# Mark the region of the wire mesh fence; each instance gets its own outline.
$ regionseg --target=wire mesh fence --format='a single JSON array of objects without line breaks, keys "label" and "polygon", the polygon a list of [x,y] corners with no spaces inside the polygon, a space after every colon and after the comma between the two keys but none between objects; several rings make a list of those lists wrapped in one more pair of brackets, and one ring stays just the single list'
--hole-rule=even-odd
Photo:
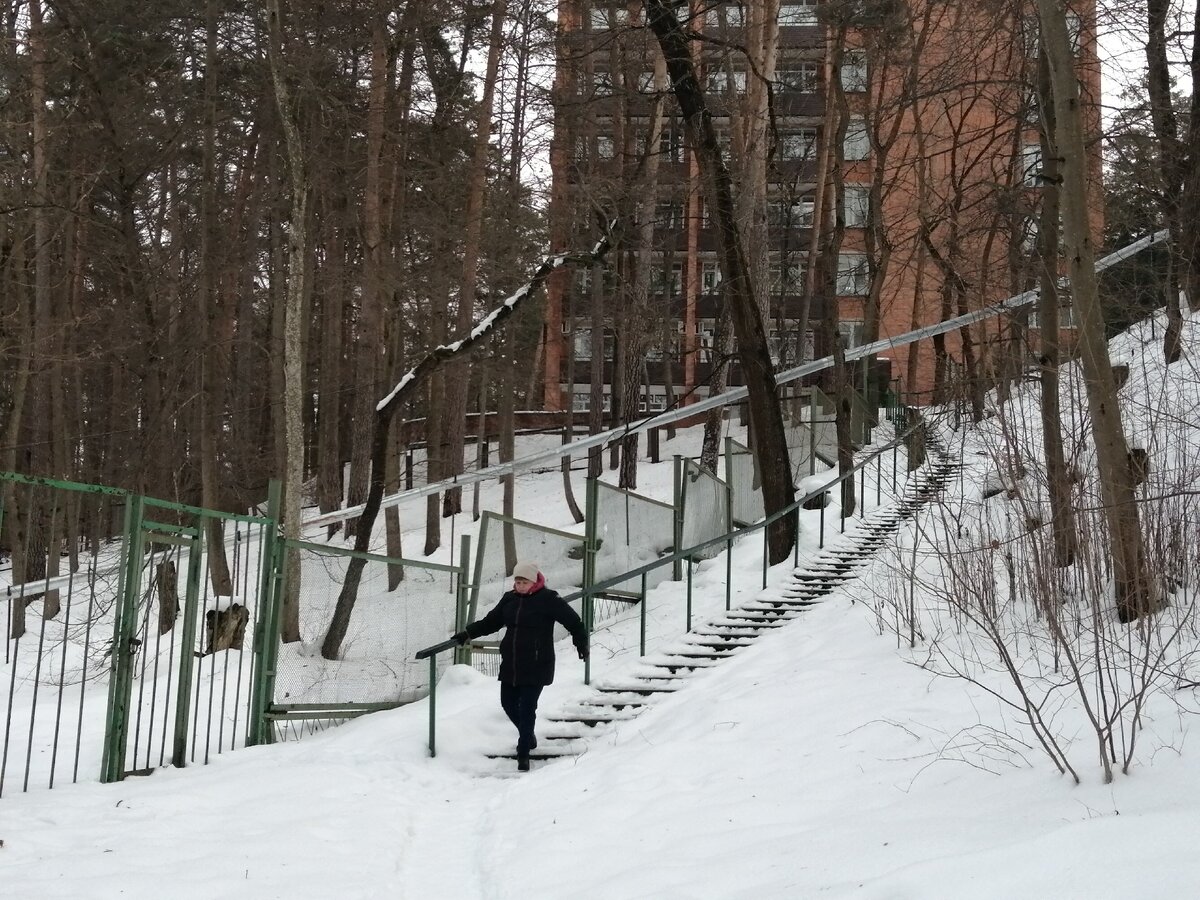
[{"label": "wire mesh fence", "polygon": [[111,641],[112,614],[119,594],[120,558],[111,545],[108,523],[125,515],[126,495],[119,490],[92,489],[0,472],[0,582],[3,586],[4,653],[0,673],[0,697],[4,714],[0,752],[0,794],[97,778],[105,733],[105,685]]},{"label": "wire mesh fence", "polygon": [[761,489],[761,480],[755,456],[748,447],[731,438],[727,438],[725,462],[726,480],[729,487],[732,522],[736,525],[747,525],[760,519],[765,515]]},{"label": "wire mesh fence", "polygon": [[[284,641],[275,627],[276,643],[273,656],[268,718],[276,723],[276,736],[300,736],[302,728],[281,729],[280,721],[329,723],[372,709],[392,707],[417,699],[428,691],[428,665],[413,659],[417,650],[456,631],[463,614],[460,607],[465,586],[460,568],[431,563],[359,553],[340,548],[296,541],[284,541],[284,551],[300,569],[298,604],[299,632],[295,640]],[[335,660],[322,656],[322,642],[347,583],[347,573],[356,563],[362,567],[348,628]]]},{"label": "wire mesh fence", "polygon": [[[692,547],[700,545],[729,531],[729,497],[726,483],[690,459],[683,459],[681,471],[681,547]],[[714,545],[697,550],[696,558],[705,559],[713,557],[723,550],[722,546]]]},{"label": "wire mesh fence", "polygon": [[[589,496],[588,516],[592,518],[596,545],[594,580],[604,580],[637,568],[673,550],[675,541],[675,510],[672,504],[651,499],[597,480]],[[640,578],[615,586],[610,593],[637,594],[641,589]],[[650,589],[671,576],[670,570],[655,569],[650,578]],[[614,612],[621,607],[610,610],[598,600],[597,617],[603,612]]]}]

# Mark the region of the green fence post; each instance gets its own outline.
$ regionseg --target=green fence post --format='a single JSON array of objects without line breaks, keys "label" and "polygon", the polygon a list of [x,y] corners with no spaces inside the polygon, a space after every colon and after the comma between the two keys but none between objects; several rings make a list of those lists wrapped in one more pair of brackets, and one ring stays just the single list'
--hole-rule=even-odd
[{"label": "green fence post", "polygon": [[[682,457],[678,453],[674,457],[673,499],[674,514],[673,533],[674,552],[678,553],[682,549],[683,523],[683,474]],[[678,582],[682,576],[682,567],[680,562],[677,558],[673,563],[672,570],[672,579]]]},{"label": "green fence post", "polygon": [[[471,584],[469,605],[466,616],[466,622],[473,621],[477,614],[479,593],[481,589],[482,580],[482,570],[487,544],[487,539],[489,524],[494,519],[489,511],[483,511],[477,542],[479,550],[476,554],[474,575]],[[470,659],[470,652],[468,648],[468,659]]]},{"label": "green fence post", "polygon": [[687,579],[686,602],[686,631],[690,633],[692,626],[692,581],[693,559],[689,556],[687,559]]},{"label": "green fence post", "polygon": [[[586,484],[585,503],[586,507],[582,596],[581,601],[582,616],[590,647],[593,622],[593,600],[591,588],[595,581],[595,572],[597,547],[598,509],[598,479],[588,478]],[[584,683],[590,685],[591,673],[591,652],[585,660]]]},{"label": "green fence post", "polygon": [[639,656],[645,656],[646,650],[647,601],[647,572],[642,572],[641,577],[640,630],[640,647]]},{"label": "green fence post", "polygon": [[809,461],[810,476],[815,475],[815,455],[817,440],[816,436],[817,432],[817,421],[816,417],[817,405],[816,392],[815,388],[810,388],[809,395],[810,414],[809,427]]},{"label": "green fence post", "polygon": [[125,513],[123,548],[124,558],[119,572],[118,599],[114,621],[113,643],[110,658],[110,677],[101,776],[103,784],[123,780],[133,675],[133,658],[135,649],[132,645],[140,587],[143,547],[141,526],[144,510],[144,497],[131,494]]},{"label": "green fence post", "polygon": [[269,482],[268,493],[267,523],[263,525],[259,556],[258,618],[252,664],[250,723],[247,732],[247,747],[268,743],[269,724],[265,716],[272,699],[273,667],[271,663],[277,639],[277,629],[275,625],[275,603],[276,557],[278,550],[278,524],[281,501],[281,481],[273,479]]},{"label": "green fence post", "polygon": [[[463,630],[468,622],[467,616],[470,593],[470,585],[467,579],[467,573],[471,571],[470,560],[470,535],[462,535],[460,545],[460,567],[457,578],[455,621],[455,633]],[[456,663],[465,664],[470,664],[470,650],[469,643],[455,648],[454,657]]]},{"label": "green fence post", "polygon": [[731,535],[726,539],[726,585],[725,608],[728,612],[731,607],[731,580],[732,570],[733,526],[732,455],[732,437],[726,437],[726,474],[727,496],[727,534]]},{"label": "green fence post", "polygon": [[866,465],[860,465],[860,484],[858,510],[860,520],[863,516],[865,507],[865,473]]},{"label": "green fence post", "polygon": [[204,520],[201,516],[196,538],[190,543],[188,571],[183,621],[181,631],[181,647],[178,674],[172,765],[180,769],[186,765],[186,750],[190,709],[190,694],[194,664],[194,655],[200,588],[204,568],[203,553]]},{"label": "green fence post", "polygon": [[768,535],[769,525],[764,525],[763,530],[764,539],[763,546],[762,579],[762,587],[765,591],[767,584],[767,576],[769,552],[769,540]]},{"label": "green fence post", "polygon": [[437,682],[436,663],[436,653],[429,657],[430,670],[429,675],[429,733],[428,744],[431,757],[436,757],[436,687]]}]

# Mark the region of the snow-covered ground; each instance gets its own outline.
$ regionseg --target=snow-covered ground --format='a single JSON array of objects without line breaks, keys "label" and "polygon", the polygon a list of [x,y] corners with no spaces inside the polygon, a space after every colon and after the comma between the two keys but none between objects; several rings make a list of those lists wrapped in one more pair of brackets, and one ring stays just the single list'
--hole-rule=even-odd
[{"label": "snow-covered ground", "polygon": [[[1051,728],[1082,780],[1062,777],[1012,704],[1014,682],[994,662],[996,649],[939,604],[947,586],[910,577],[941,571],[924,558],[924,543],[948,549],[948,522],[958,543],[1020,517],[1003,513],[1022,499],[979,499],[991,471],[998,418],[974,436],[957,435],[971,463],[949,493],[951,520],[932,510],[920,515],[855,583],[712,669],[698,672],[635,719],[595,730],[573,758],[533,762],[533,772],[518,776],[513,761],[486,755],[511,750],[515,734],[499,709],[496,682],[463,665],[444,673],[437,693],[438,756],[427,755],[428,705],[422,701],[295,742],[226,753],[204,768],[166,769],[112,786],[86,784],[0,800],[0,884],[4,898],[523,898],[1014,898],[1187,898],[1200,882],[1200,770],[1189,734],[1198,697],[1195,687],[1165,680],[1146,693],[1131,770],[1104,784],[1086,715],[1052,670],[1026,673],[1037,696],[1053,697]],[[1150,410],[1155,396],[1172,398],[1171,412],[1141,417],[1174,442],[1162,459],[1186,459],[1179,442],[1196,449],[1194,390],[1160,389],[1152,342],[1122,337],[1135,373],[1125,395]],[[610,622],[593,637],[593,680],[617,679],[637,667],[638,621],[629,616]],[[751,539],[734,550],[734,604],[782,592],[792,567],[774,568],[766,592],[760,589],[760,547]],[[552,525],[567,525],[558,474],[523,478],[518,514]],[[684,614],[682,586],[663,584],[647,626],[651,654],[678,639]],[[584,697],[583,665],[561,644],[557,683],[542,696],[542,716]],[[721,614],[725,600],[723,556],[696,569],[695,622]],[[1170,645],[1171,672],[1184,672],[1196,644],[1194,615]],[[901,613],[909,585],[922,636],[910,648]],[[669,463],[646,467],[642,484],[652,494],[670,484]],[[1021,631],[1017,662],[1039,661],[1040,643]],[[813,519],[808,519],[800,564],[816,553]],[[1182,384],[1198,381],[1187,359],[1170,372]],[[1193,583],[1174,594],[1172,611],[1188,610]],[[951,677],[953,661],[972,660],[971,678]],[[1196,322],[1189,322],[1189,359],[1197,358]],[[1031,406],[1019,420],[1037,421]]]}]

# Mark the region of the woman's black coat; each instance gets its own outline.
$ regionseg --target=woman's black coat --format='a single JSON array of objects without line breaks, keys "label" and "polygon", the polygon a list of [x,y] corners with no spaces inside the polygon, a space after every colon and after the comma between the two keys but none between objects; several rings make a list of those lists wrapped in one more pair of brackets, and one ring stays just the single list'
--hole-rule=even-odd
[{"label": "woman's black coat", "polygon": [[498,680],[511,685],[547,685],[553,682],[555,663],[553,630],[555,623],[561,624],[569,631],[580,654],[586,656],[589,639],[579,616],[554,590],[544,587],[525,595],[512,590],[505,593],[495,608],[482,618],[467,625],[465,629],[470,638],[491,634],[504,627],[506,631],[500,643],[501,663]]}]

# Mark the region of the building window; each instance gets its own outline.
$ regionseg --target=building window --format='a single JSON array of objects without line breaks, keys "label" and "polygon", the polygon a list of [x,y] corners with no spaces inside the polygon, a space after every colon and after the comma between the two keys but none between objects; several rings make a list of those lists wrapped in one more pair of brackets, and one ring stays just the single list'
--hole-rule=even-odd
[{"label": "building window", "polygon": [[655,90],[655,75],[654,71],[644,71],[638,74],[637,83],[637,91],[640,93],[653,93]]},{"label": "building window", "polygon": [[768,225],[783,229],[792,228],[811,228],[813,221],[813,213],[814,207],[812,197],[787,199],[768,202]]},{"label": "building window", "polygon": [[789,63],[787,68],[776,70],[776,82],[779,89],[803,93],[813,93],[818,89],[820,68],[816,62],[800,62],[798,63]]},{"label": "building window", "polygon": [[1038,187],[1041,183],[1042,158],[1040,143],[1028,143],[1023,145],[1021,149],[1019,174],[1022,184],[1027,187]]},{"label": "building window", "polygon": [[1022,91],[1021,118],[1026,125],[1036,126],[1041,123],[1041,112],[1039,92],[1035,89],[1027,88]]},{"label": "building window", "polygon": [[1021,234],[1021,249],[1028,254],[1033,254],[1037,252],[1040,227],[1039,219],[1033,215],[1022,217],[1020,230]]},{"label": "building window", "polygon": [[810,329],[805,332],[805,340],[801,342],[796,321],[790,320],[785,322],[783,330],[779,330],[776,323],[772,322],[769,341],[773,361],[790,365],[813,359],[813,333]]},{"label": "building window", "polygon": [[613,84],[611,73],[607,71],[597,71],[593,73],[592,79],[593,95],[597,97],[611,96],[613,92]]},{"label": "building window", "polygon": [[861,253],[851,253],[839,254],[836,282],[836,294],[843,296],[863,296],[867,294],[869,289],[869,273],[866,256]]},{"label": "building window", "polygon": [[627,25],[629,21],[629,10],[623,6],[617,6],[611,9],[598,6],[592,8],[589,17],[592,31],[604,31]]},{"label": "building window", "polygon": [[684,134],[680,129],[663,128],[660,134],[659,152],[661,157],[667,161],[677,163],[682,161],[683,154]]},{"label": "building window", "polygon": [[868,86],[867,65],[866,55],[864,51],[847,51],[843,57],[840,69],[840,78],[843,91],[857,93],[866,91]]},{"label": "building window", "polygon": [[[729,160],[731,152],[731,137],[729,131],[723,128],[716,128],[715,135],[719,152],[724,159]],[[707,212],[706,213],[706,222],[708,221]]]},{"label": "building window", "polygon": [[722,26],[733,27],[741,27],[745,24],[742,7],[737,4],[723,4],[708,8],[705,19],[707,26],[715,28]]},{"label": "building window", "polygon": [[849,349],[862,345],[863,341],[863,322],[856,320],[840,320],[838,323],[838,334],[844,348]]},{"label": "building window", "polygon": [[655,224],[658,228],[671,229],[681,229],[684,224],[684,211],[683,204],[679,202],[664,202],[656,205],[655,214]]},{"label": "building window", "polygon": [[740,94],[746,91],[746,71],[735,71],[731,73],[721,68],[708,72],[707,88],[709,92],[718,93],[726,93],[732,89],[736,93]]},{"label": "building window", "polygon": [[812,161],[816,156],[817,130],[812,128],[806,128],[790,131],[780,132],[778,136],[778,146],[777,151],[780,159],[790,161]]},{"label": "building window", "polygon": [[865,185],[846,184],[844,190],[844,208],[845,226],[850,227],[866,227],[870,217],[870,187]]},{"label": "building window", "polygon": [[715,321],[711,319],[704,319],[697,322],[697,342],[699,363],[713,363],[715,355],[714,351],[715,343]]},{"label": "building window", "polygon": [[864,160],[870,157],[870,141],[866,121],[861,117],[855,116],[850,119],[847,125],[843,146],[843,156],[845,160]]},{"label": "building window", "polygon": [[[659,412],[666,409],[666,395],[664,391],[650,390],[647,403],[647,393],[643,391],[640,396],[639,407],[639,412]],[[658,358],[661,359],[661,353]]]},{"label": "building window", "polygon": [[[582,360],[591,360],[594,345],[592,339],[593,330],[590,318],[576,318],[574,330],[574,346],[576,358]],[[604,336],[604,351],[606,360],[613,359],[615,344],[615,337],[613,332],[606,326]]]},{"label": "building window", "polygon": [[[1021,25],[1021,36],[1026,55],[1031,59],[1038,59],[1040,51],[1040,20],[1036,15],[1022,17]],[[1068,11],[1066,15],[1066,22],[1072,53],[1078,55],[1082,45],[1082,33],[1083,25],[1081,17],[1075,13]]]},{"label": "building window", "polygon": [[701,293],[706,294],[711,294],[716,292],[721,282],[721,273],[717,261],[713,260],[706,260],[701,263]]},{"label": "building window", "polygon": [[597,135],[597,148],[596,155],[599,160],[611,160],[614,156],[614,143],[612,135]]},{"label": "building window", "polygon": [[807,26],[813,26],[817,24],[817,0],[792,0],[781,4],[778,17],[778,24],[784,27]]},{"label": "building window", "polygon": [[768,268],[769,288],[773,293],[794,294],[802,293],[804,285],[804,266],[800,263],[790,263],[785,266],[777,262],[771,262]]},{"label": "building window", "polygon": [[669,285],[667,281],[667,274],[661,265],[655,265],[651,271],[651,291],[659,294],[666,293],[670,296],[679,296],[682,289],[682,262],[676,262],[671,265],[669,273]]},{"label": "building window", "polygon": [[[575,391],[573,394],[573,408],[575,412],[586,412],[590,409],[591,403],[591,396],[590,391]],[[601,407],[603,411],[609,411],[611,397],[610,393],[606,392],[602,395]]]}]

